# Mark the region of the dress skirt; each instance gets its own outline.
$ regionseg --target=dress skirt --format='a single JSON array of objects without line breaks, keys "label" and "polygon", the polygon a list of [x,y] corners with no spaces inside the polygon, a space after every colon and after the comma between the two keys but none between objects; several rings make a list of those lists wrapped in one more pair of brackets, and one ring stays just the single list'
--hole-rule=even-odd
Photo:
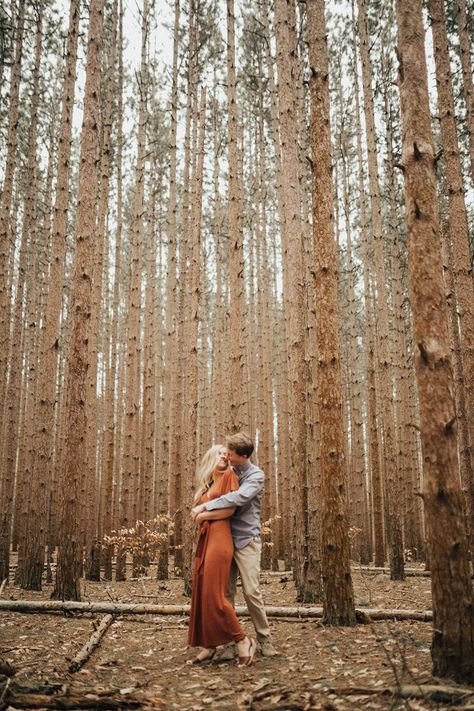
[{"label": "dress skirt", "polygon": [[[233,556],[234,548],[229,519],[213,521],[206,521],[201,525],[198,536],[193,575],[191,607],[188,640],[189,646],[213,647],[242,640],[245,636],[234,609],[226,596],[229,574]],[[230,470],[223,475],[217,489],[211,488],[212,498],[216,498],[238,487],[237,476]],[[208,501],[209,497],[205,495],[201,498],[201,503]]]}]

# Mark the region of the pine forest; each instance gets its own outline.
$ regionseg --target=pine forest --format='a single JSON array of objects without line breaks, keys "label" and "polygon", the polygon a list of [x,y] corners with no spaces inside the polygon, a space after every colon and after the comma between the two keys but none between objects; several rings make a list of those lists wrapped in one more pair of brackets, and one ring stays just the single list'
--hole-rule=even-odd
[{"label": "pine forest", "polygon": [[[3,0],[0,6],[0,708],[167,709],[474,709],[474,2],[470,0]],[[237,666],[221,657],[220,639],[191,661],[189,643],[196,608],[214,605],[208,589],[212,539],[222,544],[233,541],[220,586],[232,616],[229,569],[240,573],[235,610],[247,636],[233,634]],[[244,543],[261,546],[252,590],[248,564],[239,562],[239,526],[256,526]],[[226,474],[236,480],[226,504],[206,504]],[[200,490],[199,473],[210,456],[225,458]],[[264,602],[271,638],[256,622],[253,606]],[[266,483],[244,495],[246,471]],[[255,448],[250,456],[235,443],[240,435]],[[214,624],[204,611],[202,629]]]}]

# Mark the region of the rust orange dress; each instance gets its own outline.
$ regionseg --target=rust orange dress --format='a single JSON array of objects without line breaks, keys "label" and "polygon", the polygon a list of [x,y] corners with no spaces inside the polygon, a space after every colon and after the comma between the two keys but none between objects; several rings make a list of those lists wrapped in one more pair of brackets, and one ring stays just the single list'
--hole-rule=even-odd
[{"label": "rust orange dress", "polygon": [[[188,640],[189,645],[195,647],[199,646],[208,648],[242,640],[245,636],[234,609],[226,597],[227,585],[234,549],[229,518],[215,521],[206,521],[201,524],[198,534],[193,576],[191,607]],[[237,475],[230,469],[225,471],[220,480],[209,489],[198,502],[202,504],[239,488]]]}]

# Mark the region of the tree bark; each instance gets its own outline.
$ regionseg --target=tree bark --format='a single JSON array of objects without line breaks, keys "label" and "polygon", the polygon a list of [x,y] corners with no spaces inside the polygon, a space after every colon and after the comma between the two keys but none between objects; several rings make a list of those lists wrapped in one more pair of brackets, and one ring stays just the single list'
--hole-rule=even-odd
[{"label": "tree bark", "polygon": [[469,34],[468,21],[468,17],[465,0],[456,0],[456,8],[459,39],[459,52],[461,61],[463,80],[463,91],[466,108],[466,119],[468,131],[469,155],[470,159],[471,179],[474,182],[474,86],[472,74],[471,57],[471,42]]},{"label": "tree bark", "polygon": [[421,0],[396,0],[402,127],[402,165],[404,171],[409,254],[410,296],[414,321],[415,360],[420,406],[421,435],[424,466],[423,496],[431,570],[434,628],[432,647],[433,670],[436,675],[452,677],[460,681],[474,681],[474,604],[472,584],[469,571],[466,533],[462,511],[462,493],[460,487],[457,455],[453,379],[449,351],[446,308],[440,250],[434,148],[430,117]]},{"label": "tree bark", "polygon": [[375,300],[379,338],[377,344],[378,365],[381,391],[380,396],[384,443],[383,454],[386,488],[388,540],[392,573],[392,579],[404,580],[404,562],[402,528],[396,457],[396,434],[394,424],[393,399],[393,372],[390,345],[387,280],[384,262],[382,208],[380,195],[372,88],[372,70],[368,44],[368,36],[365,0],[358,0],[359,14],[359,29],[365,115],[367,131],[367,144],[373,242],[375,254],[376,291]]},{"label": "tree bark", "polygon": [[66,383],[65,444],[63,467],[59,480],[61,503],[58,556],[55,586],[52,596],[56,599],[80,600],[79,580],[82,566],[82,537],[78,528],[80,504],[79,498],[81,477],[86,465],[85,454],[87,375],[89,364],[88,342],[92,292],[93,254],[93,242],[96,226],[96,209],[98,193],[98,141],[100,122],[99,108],[100,70],[103,0],[92,0],[90,10],[83,125],[82,130],[76,234],[76,247],[70,308],[71,328],[71,341],[68,357]]},{"label": "tree bark", "polygon": [[[474,565],[474,286],[469,243],[469,231],[455,115],[445,11],[442,0],[429,0],[428,6],[433,34],[438,104],[445,171],[445,180],[448,202],[448,238],[453,255],[453,264],[455,293],[458,309],[460,340],[460,352],[464,377],[462,386],[465,405],[465,418],[458,410],[457,415],[457,427],[459,431],[459,449],[463,448],[464,443],[468,444],[468,451],[460,451],[462,481],[466,499],[471,558]],[[462,431],[467,429],[467,438]]]},{"label": "tree bark", "polygon": [[242,186],[242,156],[238,141],[239,130],[238,123],[236,87],[235,54],[234,0],[227,0],[227,91],[228,113],[228,153],[229,175],[228,210],[228,225],[230,245],[229,250],[229,283],[230,291],[229,314],[230,359],[229,374],[229,393],[230,419],[227,427],[230,433],[249,428],[249,405],[246,394],[248,385],[245,350],[246,338],[246,309],[244,279],[243,227],[242,218],[243,203]]},{"label": "tree bark", "polygon": [[318,307],[317,318],[318,396],[320,406],[321,546],[325,623],[336,625],[355,625],[354,600],[350,567],[349,522],[347,508],[347,478],[342,410],[342,385],[338,331],[338,256],[334,233],[333,211],[332,174],[327,45],[324,0],[310,0],[307,5],[308,15],[310,68],[311,72],[311,122],[313,169],[313,236],[314,242],[316,298]]},{"label": "tree bark", "polygon": [[[13,202],[13,185],[16,166],[17,140],[19,113],[19,96],[23,47],[23,37],[25,13],[25,0],[20,0],[18,7],[15,49],[15,54],[11,69],[10,92],[10,99],[8,119],[7,150],[0,208],[0,330],[3,335],[0,339],[0,411],[3,421],[7,383],[7,369],[10,341],[10,296],[12,272],[9,263],[14,251],[10,246],[14,241],[11,229],[11,214]],[[11,534],[11,520],[13,507],[14,475],[13,462],[8,459],[2,450],[0,475],[1,497],[0,536],[0,579],[8,578]],[[3,450],[4,432],[3,425],[0,429],[0,449]]]},{"label": "tree bark", "polygon": [[[190,299],[188,304],[186,349],[187,355],[186,361],[188,372],[185,395],[185,408],[183,434],[184,443],[183,460],[186,472],[192,472],[196,465],[198,404],[198,368],[199,322],[201,269],[201,227],[204,171],[206,104],[206,94],[204,86],[201,91],[201,97],[199,113],[199,134],[197,148],[197,163],[193,178],[193,187],[191,225],[191,262],[189,271],[190,291]],[[193,488],[185,478],[182,497],[183,517],[183,542],[184,546],[183,571],[185,594],[190,594],[192,578],[192,547],[194,527],[189,515],[193,499]]]},{"label": "tree bark", "polygon": [[295,54],[296,35],[294,23],[294,6],[291,0],[276,0],[275,5],[275,27],[277,54],[280,131],[282,166],[282,188],[284,203],[281,207],[284,214],[282,239],[283,293],[289,388],[289,436],[292,477],[293,535],[294,576],[299,600],[310,602],[316,593],[309,583],[311,577],[308,573],[310,558],[308,547],[308,529],[307,512],[308,480],[306,447],[306,414],[305,397],[309,373],[305,358],[305,312],[306,304],[304,262],[303,257],[304,243],[299,176],[299,155],[295,128],[298,122],[295,83],[298,77]]}]

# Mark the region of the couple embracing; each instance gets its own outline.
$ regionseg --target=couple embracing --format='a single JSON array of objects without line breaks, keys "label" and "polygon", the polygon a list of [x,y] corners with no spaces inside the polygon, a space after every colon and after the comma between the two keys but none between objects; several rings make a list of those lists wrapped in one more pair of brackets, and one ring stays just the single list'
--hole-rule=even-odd
[{"label": "couple embracing", "polygon": [[202,664],[215,658],[217,647],[225,645],[218,661],[234,658],[234,642],[237,647],[238,666],[248,666],[252,663],[256,649],[256,640],[245,634],[234,610],[234,600],[237,578],[240,573],[243,593],[263,656],[276,656],[271,639],[269,627],[259,586],[261,545],[260,536],[260,512],[264,486],[264,473],[249,460],[255,446],[249,436],[242,432],[226,438],[226,445],[215,445],[208,450],[201,460],[197,473],[197,488],[192,516],[199,528],[195,558],[188,645],[203,648],[189,664]]}]

